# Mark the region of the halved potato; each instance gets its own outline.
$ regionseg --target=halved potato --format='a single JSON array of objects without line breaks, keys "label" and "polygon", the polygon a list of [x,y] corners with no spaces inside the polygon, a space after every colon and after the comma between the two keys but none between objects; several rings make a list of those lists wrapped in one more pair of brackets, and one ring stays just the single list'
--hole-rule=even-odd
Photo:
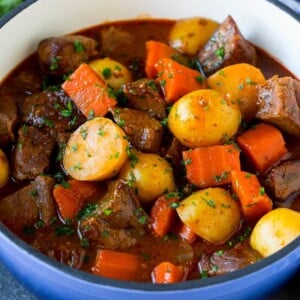
[{"label": "halved potato", "polygon": [[300,236],[300,213],[296,211],[286,208],[276,208],[263,216],[259,220],[255,226],[250,237],[250,244],[252,248],[258,251],[261,255],[265,257],[270,255],[278,251],[298,237]]},{"label": "halved potato", "polygon": [[222,243],[228,240],[236,231],[239,228],[241,219],[241,213],[239,205],[231,196],[229,192],[222,188],[209,188],[195,192],[184,199],[176,210],[182,222],[188,226],[198,235],[211,243],[218,244]]},{"label": "halved potato", "polygon": [[64,155],[63,164],[67,172],[74,178],[78,180],[94,181],[107,179],[117,174],[126,161],[128,157],[126,150],[129,144],[122,129],[110,119],[99,117],[88,121],[81,125],[71,136],[67,144]]}]

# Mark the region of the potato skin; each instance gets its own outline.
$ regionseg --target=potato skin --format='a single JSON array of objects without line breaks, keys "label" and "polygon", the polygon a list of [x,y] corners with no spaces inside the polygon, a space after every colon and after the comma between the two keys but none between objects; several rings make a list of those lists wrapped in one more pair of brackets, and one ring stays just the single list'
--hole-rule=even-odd
[{"label": "potato skin", "polygon": [[237,64],[226,67],[220,70],[208,77],[207,82],[208,86],[224,95],[228,102],[237,103],[240,109],[243,119],[249,122],[254,118],[258,108],[257,102],[258,94],[257,85],[265,83],[265,78],[261,71],[257,68],[249,64],[241,63],[242,64]]},{"label": "potato skin", "polygon": [[126,180],[129,185],[135,190],[138,198],[142,203],[150,203],[156,200],[160,196],[165,193],[171,192],[175,190],[175,184],[172,167],[165,159],[156,154],[138,152],[134,152],[135,159],[134,162],[130,160],[125,164],[120,172],[120,178]]},{"label": "potato skin", "polygon": [[130,71],[122,64],[118,62],[107,57],[106,58],[93,60],[89,64],[90,67],[96,71],[99,76],[116,91],[119,90],[124,83],[127,83],[132,81],[132,76]]},{"label": "potato skin", "polygon": [[212,20],[200,17],[189,18],[180,20],[176,22],[170,33],[169,38],[169,44],[173,47],[182,52],[189,55],[195,55],[204,45],[209,39],[218,26],[218,23]]},{"label": "potato skin", "polygon": [[9,164],[6,156],[4,152],[0,148],[0,188],[6,184],[8,180],[9,176]]},{"label": "potato skin", "polygon": [[278,251],[298,237],[300,236],[300,213],[296,211],[292,210],[288,208],[276,208],[263,216],[259,220],[255,226],[250,237],[250,243],[251,247],[260,253],[264,257],[269,256]]},{"label": "potato skin", "polygon": [[201,89],[188,94],[179,99],[171,108],[168,118],[168,127],[175,137],[184,145],[191,148],[221,144],[227,139],[231,138],[237,131],[239,127],[241,119],[241,115],[237,105],[232,105],[225,100],[223,96],[216,91],[208,89]]},{"label": "potato skin", "polygon": [[176,210],[182,222],[188,226],[198,235],[204,239],[212,243],[217,244],[223,243],[233,235],[240,226],[241,214],[240,208],[238,204],[225,189],[217,187],[218,188],[209,188],[197,191],[184,199]]},{"label": "potato skin", "polygon": [[63,162],[64,168],[73,178],[78,180],[95,181],[107,179],[117,174],[128,158],[127,151],[129,144],[122,129],[110,119],[98,117],[84,123],[73,132],[67,144],[64,155]]}]

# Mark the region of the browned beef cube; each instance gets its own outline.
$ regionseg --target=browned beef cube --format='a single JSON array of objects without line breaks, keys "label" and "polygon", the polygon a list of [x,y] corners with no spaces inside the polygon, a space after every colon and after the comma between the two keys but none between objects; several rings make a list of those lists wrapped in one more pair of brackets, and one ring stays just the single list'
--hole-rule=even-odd
[{"label": "browned beef cube", "polygon": [[14,131],[17,123],[18,121],[18,112],[16,103],[13,98],[13,97],[7,94],[3,94],[5,95],[0,95],[0,147],[4,147],[3,148],[7,146],[15,140],[15,135]]},{"label": "browned beef cube", "polygon": [[265,84],[259,86],[258,97],[258,110],[256,116],[261,120],[272,123],[291,134],[300,137],[300,82],[290,77],[282,77],[274,76],[266,81]]},{"label": "browned beef cube", "polygon": [[147,113],[140,111],[136,110],[127,108],[114,108],[112,111],[115,122],[120,126],[121,126],[128,138],[132,145],[138,150],[145,152],[149,152],[153,153],[158,151],[160,147],[162,139],[163,133],[163,128],[159,121],[151,117]]},{"label": "browned beef cube", "polygon": [[238,244],[233,248],[228,250],[220,251],[215,252],[211,254],[203,254],[200,260],[198,265],[199,267],[200,273],[205,272],[210,276],[226,274],[237,270],[247,266],[256,262],[261,258],[259,254],[248,245],[245,243],[243,244]]},{"label": "browned beef cube", "polygon": [[64,132],[72,130],[76,128],[85,121],[85,118],[79,111],[75,106],[70,98],[62,91],[44,91],[38,94],[34,94],[26,98],[22,106],[21,113],[22,119],[24,123],[35,126],[35,127],[52,129],[56,132]]},{"label": "browned beef cube", "polygon": [[29,185],[24,187],[12,194],[4,198],[0,202],[0,219],[11,228],[16,229],[20,229],[24,226],[30,226],[39,220],[43,221],[47,226],[55,215],[55,207],[52,192],[55,182],[51,177],[43,176],[38,176],[35,181],[31,182]]},{"label": "browned beef cube", "polygon": [[154,80],[146,79],[141,79],[134,82],[124,84],[122,89],[126,96],[127,100],[127,106],[134,109],[143,111],[147,113],[152,117],[157,118],[155,119],[161,120],[165,119],[167,115],[166,112],[166,103],[161,93],[160,87]]},{"label": "browned beef cube", "polygon": [[31,126],[24,126],[19,129],[18,134],[18,142],[14,151],[13,158],[13,177],[18,180],[33,179],[40,174],[44,173],[49,167],[50,163],[50,157],[55,146],[55,142],[53,138],[46,132]]},{"label": "browned beef cube", "polygon": [[97,44],[94,39],[78,35],[73,36],[53,37],[43,40],[39,43],[37,52],[38,56],[39,63],[41,68],[44,73],[52,75],[64,75],[74,71],[80,64],[87,61],[97,54]]},{"label": "browned beef cube", "polygon": [[200,64],[205,74],[209,75],[222,68],[229,65],[240,63],[244,63],[255,64],[256,60],[256,53],[255,49],[243,36],[234,20],[230,15],[220,25],[213,35],[204,47],[199,51],[198,57]]},{"label": "browned beef cube", "polygon": [[295,160],[293,161],[288,161],[284,163],[279,166],[272,169],[267,175],[265,182],[266,187],[267,187],[278,200],[284,201],[290,195],[295,192],[300,191],[300,160]]},{"label": "browned beef cube", "polygon": [[124,249],[135,244],[137,240],[137,237],[142,236],[148,228],[150,222],[149,218],[139,203],[135,195],[125,182],[121,180],[111,181],[108,187],[108,191],[104,196],[99,203],[99,205],[93,214],[80,222],[80,231],[83,236],[111,249]]}]

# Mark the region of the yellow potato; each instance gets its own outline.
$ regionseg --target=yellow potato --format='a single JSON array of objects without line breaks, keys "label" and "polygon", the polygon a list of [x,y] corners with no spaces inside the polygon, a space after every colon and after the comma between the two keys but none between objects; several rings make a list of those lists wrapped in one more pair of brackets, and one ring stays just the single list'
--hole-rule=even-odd
[{"label": "yellow potato", "polygon": [[240,208],[237,202],[230,196],[229,192],[222,188],[209,188],[195,192],[184,199],[176,210],[182,222],[188,226],[197,234],[204,239],[212,243],[217,244],[223,243],[233,235],[240,226],[241,216]]},{"label": "yellow potato", "polygon": [[300,213],[290,209],[286,208],[278,208],[271,211],[266,214],[261,218],[259,220],[255,226],[250,237],[250,244],[252,248],[256,250],[264,257],[266,257],[278,251],[298,237],[300,236]]},{"label": "yellow potato", "polygon": [[209,40],[211,36],[218,26],[219,24],[212,20],[204,18],[198,17],[192,17],[194,18],[183,19],[176,22],[170,33],[169,38],[169,44],[174,48],[189,55],[195,55],[205,44]]},{"label": "yellow potato", "polygon": [[241,119],[241,115],[237,106],[228,103],[221,94],[213,90],[203,89],[189,93],[178,100],[171,108],[168,118],[168,127],[175,137],[184,145],[192,148],[220,144],[225,142],[223,141],[230,138],[237,132]]},{"label": "yellow potato", "polygon": [[156,198],[165,193],[175,191],[175,185],[172,167],[170,165],[165,159],[156,154],[138,152],[134,152],[133,154],[134,159],[129,160],[124,166],[120,172],[120,178],[126,180],[129,185],[136,191],[137,196],[140,201],[146,203],[153,202]]},{"label": "yellow potato", "polygon": [[254,118],[258,108],[257,103],[257,85],[265,82],[265,78],[261,71],[257,68],[249,64],[243,63],[229,66],[222,69],[213,74],[207,79],[207,83],[209,87],[223,94],[229,102],[233,102],[238,104],[243,117],[246,121],[250,121]]},{"label": "yellow potato", "polygon": [[117,174],[128,158],[127,152],[128,142],[122,129],[112,121],[110,119],[99,117],[88,121],[81,125],[71,136],[67,144],[64,155],[63,164],[66,171],[74,178],[78,180],[93,181],[107,179]]},{"label": "yellow potato", "polygon": [[116,61],[109,58],[102,58],[104,59],[99,59],[91,61],[88,65],[97,72],[104,81],[108,83],[115,91],[119,90],[122,85],[122,84],[133,81],[132,80],[132,76],[130,70],[122,64]]},{"label": "yellow potato", "polygon": [[9,177],[9,164],[6,156],[4,152],[0,149],[0,187],[4,186],[7,182]]}]

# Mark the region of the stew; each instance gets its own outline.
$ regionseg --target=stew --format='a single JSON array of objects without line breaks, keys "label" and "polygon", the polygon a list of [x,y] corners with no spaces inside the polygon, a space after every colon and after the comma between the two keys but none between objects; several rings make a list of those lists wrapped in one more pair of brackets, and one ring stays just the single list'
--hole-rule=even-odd
[{"label": "stew", "polygon": [[[272,219],[271,213],[276,211],[283,219],[279,229],[284,232],[281,244],[288,244],[287,236],[297,237],[300,233],[299,225],[300,197],[300,82],[285,68],[264,51],[249,43],[243,36],[233,18],[229,16],[220,24],[201,17],[184,20],[134,20],[102,24],[68,36],[46,38],[40,42],[36,52],[26,59],[9,74],[0,87],[0,220],[20,237],[39,251],[60,262],[81,270],[116,279],[162,283],[171,283],[225,274],[247,266],[279,250],[270,236],[263,236],[260,228]],[[267,243],[267,252],[260,250],[265,239]]]}]

